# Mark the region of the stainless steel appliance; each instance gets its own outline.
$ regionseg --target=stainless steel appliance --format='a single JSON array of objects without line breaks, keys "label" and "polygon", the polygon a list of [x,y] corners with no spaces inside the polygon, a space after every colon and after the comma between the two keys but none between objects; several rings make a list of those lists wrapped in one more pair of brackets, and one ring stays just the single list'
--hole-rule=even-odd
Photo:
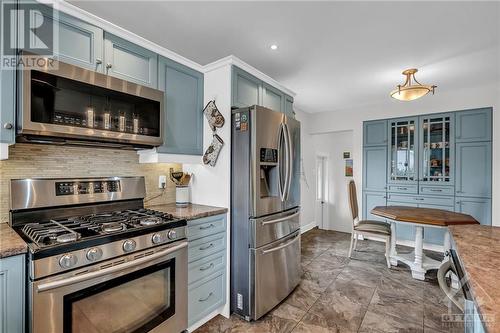
[{"label": "stainless steel appliance", "polygon": [[143,208],[145,186],[143,177],[114,177],[108,178],[54,179],[27,179],[11,181],[11,225],[28,244],[28,331],[34,333],[59,332],[67,333],[118,332],[183,332],[187,327],[187,243],[185,235],[186,221],[161,212]]},{"label": "stainless steel appliance", "polygon": [[249,320],[256,320],[269,311],[291,293],[301,280],[300,253],[300,123],[294,119],[278,112],[258,106],[248,107],[232,111],[231,219],[231,310]]},{"label": "stainless steel appliance", "polygon": [[18,120],[18,141],[63,143],[130,148],[142,148],[162,145],[163,139],[163,110],[164,92],[72,65],[53,60],[54,67],[21,70],[20,74]]}]

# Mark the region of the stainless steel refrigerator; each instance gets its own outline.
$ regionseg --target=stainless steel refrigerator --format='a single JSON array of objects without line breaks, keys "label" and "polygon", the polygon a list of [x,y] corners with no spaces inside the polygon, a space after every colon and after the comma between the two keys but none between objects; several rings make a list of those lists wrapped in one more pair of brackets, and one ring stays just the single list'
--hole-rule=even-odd
[{"label": "stainless steel refrigerator", "polygon": [[282,113],[258,106],[233,110],[232,115],[231,211],[231,311],[249,320],[257,320],[288,296],[298,284],[301,278],[300,249],[300,122]]}]

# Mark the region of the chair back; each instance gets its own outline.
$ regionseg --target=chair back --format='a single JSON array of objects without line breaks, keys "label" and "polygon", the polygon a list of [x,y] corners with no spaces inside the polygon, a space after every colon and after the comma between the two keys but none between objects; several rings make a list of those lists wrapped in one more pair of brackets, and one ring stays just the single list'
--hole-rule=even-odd
[{"label": "chair back", "polygon": [[353,224],[356,224],[359,220],[359,216],[357,198],[356,186],[354,180],[350,180],[348,186],[349,203],[353,220]]}]

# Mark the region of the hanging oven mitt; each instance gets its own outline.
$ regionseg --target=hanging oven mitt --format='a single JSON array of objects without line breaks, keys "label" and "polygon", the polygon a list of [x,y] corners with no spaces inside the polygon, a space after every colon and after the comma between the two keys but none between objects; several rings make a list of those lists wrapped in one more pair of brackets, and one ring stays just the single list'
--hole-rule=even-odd
[{"label": "hanging oven mitt", "polygon": [[221,149],[224,144],[223,140],[216,134],[214,133],[212,142],[205,152],[203,158],[203,160],[204,164],[208,164],[213,167],[215,165]]},{"label": "hanging oven mitt", "polygon": [[216,105],[214,100],[208,102],[203,111],[204,114],[207,119],[212,130],[213,131],[215,131],[215,128],[221,128],[224,124],[225,120],[223,116],[218,109]]}]

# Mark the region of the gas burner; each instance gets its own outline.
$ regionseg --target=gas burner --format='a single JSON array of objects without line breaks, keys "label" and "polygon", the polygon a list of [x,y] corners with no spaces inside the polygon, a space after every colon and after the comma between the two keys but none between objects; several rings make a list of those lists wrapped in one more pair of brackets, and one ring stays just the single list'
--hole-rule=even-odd
[{"label": "gas burner", "polygon": [[106,233],[112,233],[124,230],[126,229],[126,225],[120,222],[108,222],[106,223],[102,223],[101,226],[101,230]]},{"label": "gas burner", "polygon": [[[59,243],[66,243],[75,241],[79,239],[80,237],[80,235],[76,233],[65,233],[67,234],[62,234],[56,237],[55,238],[56,242]],[[53,238],[49,236],[51,239]]]},{"label": "gas burner", "polygon": [[144,226],[149,226],[159,224],[163,222],[163,221],[161,218],[157,217],[145,217],[147,218],[142,218],[139,223]]}]

